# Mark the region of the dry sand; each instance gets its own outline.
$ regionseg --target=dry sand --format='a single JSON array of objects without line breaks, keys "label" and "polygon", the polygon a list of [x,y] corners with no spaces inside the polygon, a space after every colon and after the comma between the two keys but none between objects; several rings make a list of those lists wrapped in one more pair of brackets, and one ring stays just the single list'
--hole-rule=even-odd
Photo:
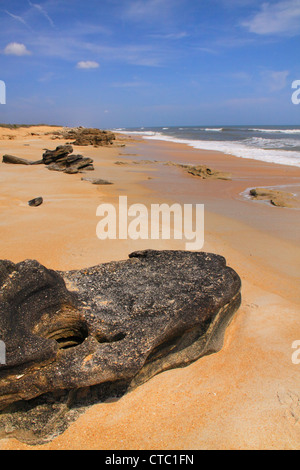
[{"label": "dry sand", "polygon": [[[70,175],[50,171],[43,166],[0,165],[0,202],[1,258],[18,262],[28,258],[36,259],[49,268],[64,270],[81,268],[112,260],[125,259],[131,251],[147,248],[162,249],[184,249],[184,241],[99,241],[96,236],[96,207],[105,201],[117,204],[119,195],[127,195],[129,204],[139,202],[148,205],[156,202],[205,203],[205,250],[224,255],[228,263],[242,277],[242,305],[227,330],[223,349],[217,354],[205,357],[185,368],[162,373],[119,400],[93,406],[61,435],[43,446],[28,446],[13,439],[0,440],[0,449],[138,449],[162,450],[215,449],[300,449],[300,365],[292,364],[292,343],[300,338],[299,246],[300,230],[300,210],[274,207],[264,202],[253,202],[240,194],[248,188],[287,185],[297,188],[300,183],[300,169],[238,158],[220,153],[196,150],[184,145],[122,138],[127,147],[114,146],[109,148],[75,147],[74,151],[94,159],[95,171],[85,175]],[[6,153],[33,160],[40,159],[44,148],[53,149],[65,141],[53,140],[46,133],[54,128],[32,128],[14,130],[0,129],[1,156]],[[206,165],[232,174],[232,181],[201,180],[177,167],[163,164],[167,161]],[[114,182],[109,186],[96,186],[81,180],[82,176],[98,177]],[[44,204],[38,208],[29,207],[26,201],[39,196],[44,198]],[[117,160],[127,164],[116,165]]]}]

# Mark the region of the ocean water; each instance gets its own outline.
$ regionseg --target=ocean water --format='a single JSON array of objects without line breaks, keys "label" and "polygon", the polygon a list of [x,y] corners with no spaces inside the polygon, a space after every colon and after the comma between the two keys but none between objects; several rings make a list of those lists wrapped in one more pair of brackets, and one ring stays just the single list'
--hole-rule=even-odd
[{"label": "ocean water", "polygon": [[203,126],[183,127],[127,128],[114,129],[114,131],[126,134],[137,135],[145,139],[167,141],[187,144],[197,149],[202,149],[219,151],[242,158],[249,158],[267,162],[300,167],[300,126],[253,126],[241,126],[207,127]]}]

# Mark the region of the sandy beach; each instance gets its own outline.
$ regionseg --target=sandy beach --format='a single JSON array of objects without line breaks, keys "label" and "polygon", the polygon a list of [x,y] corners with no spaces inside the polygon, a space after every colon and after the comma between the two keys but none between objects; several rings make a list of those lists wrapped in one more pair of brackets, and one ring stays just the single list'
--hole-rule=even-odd
[{"label": "sandy beach", "polygon": [[[127,195],[129,204],[140,203],[149,206],[154,203],[205,204],[205,251],[222,255],[242,279],[242,304],[226,332],[224,347],[220,352],[202,358],[187,367],[163,372],[121,398],[92,406],[63,433],[44,445],[29,446],[13,438],[0,440],[0,450],[25,449],[36,450],[89,449],[120,450],[265,449],[300,449],[300,366],[292,362],[293,342],[300,339],[300,293],[299,289],[300,243],[300,209],[276,207],[265,201],[254,201],[248,196],[249,188],[282,187],[300,187],[300,168],[240,158],[218,152],[194,149],[183,144],[138,139],[133,136],[118,135],[115,143],[110,147],[77,146],[75,152],[93,159],[95,171],[71,175],[48,170],[44,165],[30,166],[3,164],[1,155],[8,154],[31,160],[40,160],[44,151],[66,143],[66,140],[53,140],[53,131],[62,129],[44,126],[14,129],[0,128],[1,161],[0,166],[0,205],[1,257],[16,263],[28,259],[36,259],[48,268],[64,271],[83,268],[114,260],[125,260],[131,252],[143,249],[184,249],[184,240],[99,240],[96,235],[97,207],[102,203],[118,204],[118,197]],[[187,173],[179,164],[203,165],[232,175],[230,180],[202,179]],[[114,184],[97,186],[80,179],[84,176],[102,178]],[[38,207],[29,207],[27,201],[42,196],[44,203]]]}]

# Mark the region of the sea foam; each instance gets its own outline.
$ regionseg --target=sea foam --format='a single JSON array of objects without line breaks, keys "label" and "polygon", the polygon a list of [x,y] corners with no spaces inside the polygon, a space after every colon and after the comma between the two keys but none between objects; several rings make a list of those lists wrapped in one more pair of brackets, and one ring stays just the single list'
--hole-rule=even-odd
[{"label": "sea foam", "polygon": [[[300,145],[299,141],[288,139],[274,139],[274,140],[256,137],[250,137],[241,141],[217,140],[198,140],[181,138],[173,135],[167,135],[159,131],[141,130],[128,130],[121,133],[141,136],[145,139],[150,140],[156,140],[188,145],[196,149],[216,151],[242,158],[252,159],[272,163],[300,167],[300,154],[296,149]],[[300,129],[293,129],[289,130],[279,129],[275,132],[289,134],[293,134],[300,133]],[[224,128],[198,128],[202,131],[221,132]],[[276,130],[274,129],[269,130],[258,129],[262,132],[271,132]],[[249,127],[246,131],[251,131]],[[295,148],[295,151],[290,149]],[[286,150],[287,146],[289,150]]]}]

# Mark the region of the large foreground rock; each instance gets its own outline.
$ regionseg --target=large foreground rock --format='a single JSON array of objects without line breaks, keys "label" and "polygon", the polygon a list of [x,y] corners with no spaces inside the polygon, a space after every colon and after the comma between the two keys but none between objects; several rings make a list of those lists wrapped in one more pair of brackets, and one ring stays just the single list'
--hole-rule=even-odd
[{"label": "large foreground rock", "polygon": [[215,254],[175,251],[145,251],[131,254],[127,261],[113,262],[82,270],[59,273],[47,269],[36,261],[28,260],[18,264],[5,261],[0,261],[0,337],[6,346],[6,365],[0,365],[0,408],[4,408],[14,402],[21,400],[28,400],[48,392],[77,389],[98,384],[125,382],[132,388],[144,382],[157,373],[171,368],[184,366],[206,354],[218,351],[222,347],[224,330],[240,303],[240,280],[238,275],[227,266],[224,258]]}]

